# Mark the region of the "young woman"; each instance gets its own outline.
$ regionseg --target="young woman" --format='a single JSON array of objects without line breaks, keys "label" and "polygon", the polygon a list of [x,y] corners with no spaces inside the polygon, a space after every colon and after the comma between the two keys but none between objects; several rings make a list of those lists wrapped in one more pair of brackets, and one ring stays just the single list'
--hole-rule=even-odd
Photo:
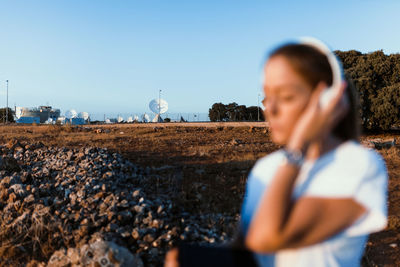
[{"label": "young woman", "polygon": [[[327,55],[312,45],[300,43],[283,45],[271,53],[264,67],[264,100],[265,114],[270,127],[272,140],[284,147],[257,161],[249,176],[242,212],[241,227],[244,245],[253,252],[259,266],[358,266],[369,234],[384,228],[386,224],[387,171],[382,158],[375,152],[362,147],[358,142],[359,135],[358,110],[356,94],[350,83],[342,82],[327,105],[321,105],[321,94],[333,81],[332,69]],[[166,256],[166,266],[177,266],[178,250],[173,250]]]},{"label": "young woman", "polygon": [[362,147],[358,142],[359,133],[358,112],[355,89],[344,81],[331,101],[325,106],[321,106],[320,99],[323,90],[332,83],[332,69],[327,56],[316,48],[307,44],[286,44],[272,52],[264,68],[264,98],[265,114],[270,126],[273,141],[284,146],[281,150],[268,155],[257,162],[250,175],[242,213],[242,226],[246,246],[254,252],[260,266],[358,266],[360,262],[369,233],[383,229],[386,224],[387,171],[382,158],[375,152]]}]

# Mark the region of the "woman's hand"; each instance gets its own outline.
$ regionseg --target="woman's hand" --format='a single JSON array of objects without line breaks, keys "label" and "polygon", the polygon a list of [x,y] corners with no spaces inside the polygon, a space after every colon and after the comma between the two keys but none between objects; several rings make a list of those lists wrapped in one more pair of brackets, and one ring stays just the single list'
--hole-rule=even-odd
[{"label": "woman's hand", "polygon": [[302,150],[307,147],[311,143],[320,140],[324,140],[337,124],[342,117],[348,112],[349,106],[348,100],[345,94],[345,90],[347,86],[346,82],[342,83],[336,94],[326,107],[320,107],[320,97],[323,90],[327,87],[325,83],[321,82],[314,91],[306,108],[300,117],[295,127],[287,145],[290,149]]},{"label": "woman's hand", "polygon": [[178,256],[179,251],[178,250],[177,248],[174,248],[167,252],[167,253],[165,257],[164,267],[179,267]]}]

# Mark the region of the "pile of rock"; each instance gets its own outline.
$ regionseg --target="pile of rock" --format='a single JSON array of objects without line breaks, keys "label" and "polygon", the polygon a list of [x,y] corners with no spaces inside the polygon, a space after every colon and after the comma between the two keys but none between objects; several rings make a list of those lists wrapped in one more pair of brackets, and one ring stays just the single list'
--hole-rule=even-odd
[{"label": "pile of rock", "polygon": [[68,251],[64,248],[57,251],[52,255],[46,267],[75,266],[104,266],[127,267],[143,267],[144,265],[142,261],[138,256],[134,256],[124,247],[119,246],[113,242],[106,242],[100,239],[90,244],[86,244],[79,248],[68,248]]},{"label": "pile of rock", "polygon": [[[160,265],[166,250],[181,240],[199,243],[221,243],[229,239],[238,219],[238,215],[220,214],[209,214],[204,211],[186,211],[179,203],[179,189],[174,187],[173,181],[150,173],[148,169],[141,168],[124,159],[121,155],[111,152],[104,148],[87,147],[78,149],[47,147],[41,144],[24,144],[17,142],[12,142],[0,147],[0,207],[2,214],[0,221],[0,258],[4,258],[11,264],[20,259],[32,259],[40,261],[48,261],[48,266],[62,266],[64,261],[76,266],[84,266],[87,261],[87,251],[101,247],[100,253],[126,249],[123,254],[132,253],[132,259],[143,261],[146,266]],[[114,256],[113,266],[126,266]],[[107,256],[107,263],[112,259]]]}]

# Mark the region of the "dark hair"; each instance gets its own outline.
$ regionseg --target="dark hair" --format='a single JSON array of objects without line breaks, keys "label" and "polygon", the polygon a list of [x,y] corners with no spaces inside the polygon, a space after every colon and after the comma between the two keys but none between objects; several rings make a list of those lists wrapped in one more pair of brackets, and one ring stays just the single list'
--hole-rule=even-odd
[{"label": "dark hair", "polygon": [[[291,43],[282,46],[274,50],[269,56],[269,58],[280,56],[285,57],[296,72],[301,75],[304,79],[312,88],[316,88],[319,82],[324,81],[329,87],[332,83],[332,71],[327,56],[315,48],[304,44]],[[358,141],[361,131],[360,124],[359,109],[358,96],[354,86],[350,79],[346,75],[347,87],[346,91],[349,101],[349,110],[347,113],[333,130],[333,134],[344,141],[353,139]]]}]

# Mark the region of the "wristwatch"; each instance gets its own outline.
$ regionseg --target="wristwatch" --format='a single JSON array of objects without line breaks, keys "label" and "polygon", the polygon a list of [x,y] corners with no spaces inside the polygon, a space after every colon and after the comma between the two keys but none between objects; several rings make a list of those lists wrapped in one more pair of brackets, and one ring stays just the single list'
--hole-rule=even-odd
[{"label": "wristwatch", "polygon": [[294,150],[285,148],[283,149],[284,161],[283,160],[282,164],[289,164],[294,165],[297,167],[301,167],[304,161],[304,156],[301,150]]}]

